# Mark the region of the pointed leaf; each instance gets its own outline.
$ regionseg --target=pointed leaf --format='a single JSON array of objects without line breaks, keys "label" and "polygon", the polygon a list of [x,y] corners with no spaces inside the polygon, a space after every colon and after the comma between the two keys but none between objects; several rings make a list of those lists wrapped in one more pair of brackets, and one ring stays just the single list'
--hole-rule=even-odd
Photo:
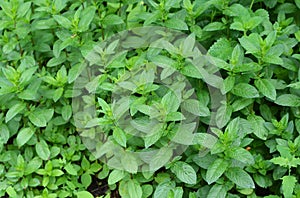
[{"label": "pointed leaf", "polygon": [[18,134],[16,140],[18,147],[24,146],[23,145],[27,142],[28,142],[33,135],[34,134],[34,130],[32,130],[32,129],[28,127],[29,128],[22,128]]}]

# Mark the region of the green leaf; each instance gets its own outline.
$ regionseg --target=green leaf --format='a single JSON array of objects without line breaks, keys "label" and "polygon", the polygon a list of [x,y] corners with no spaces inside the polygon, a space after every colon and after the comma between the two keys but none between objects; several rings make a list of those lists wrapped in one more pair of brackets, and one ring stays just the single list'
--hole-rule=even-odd
[{"label": "green leaf", "polygon": [[296,7],[297,6],[300,10],[300,0],[295,0]]},{"label": "green leaf", "polygon": [[218,109],[216,113],[216,123],[219,128],[223,128],[230,120],[232,113],[232,107],[225,103],[226,104],[222,104]]},{"label": "green leaf", "polygon": [[241,38],[239,38],[239,41],[243,48],[245,48],[247,51],[247,53],[256,54],[254,53],[259,53],[261,49],[260,48],[260,44],[262,40],[260,36],[256,33],[253,33],[248,36],[244,36]]},{"label": "green leaf", "polygon": [[231,92],[236,95],[244,98],[254,98],[259,97],[259,94],[255,87],[254,87],[251,85],[244,83],[240,83],[236,85],[235,85]]},{"label": "green leaf", "polygon": [[168,19],[165,23],[165,25],[166,27],[178,30],[188,30],[188,26],[187,25],[183,20],[175,18],[170,18],[172,19]]},{"label": "green leaf", "polygon": [[208,133],[195,133],[193,139],[193,144],[198,144],[207,148],[211,148],[216,144],[217,140],[218,139],[214,136]]},{"label": "green leaf", "polygon": [[76,193],[75,193],[78,198],[94,198],[94,197],[90,192],[86,191],[81,191]]},{"label": "green leaf", "polygon": [[195,45],[195,34],[191,33],[193,34],[191,34],[185,39],[183,43],[182,48],[183,55],[187,56],[191,55],[189,54],[192,53]]},{"label": "green leaf", "polygon": [[168,181],[160,183],[159,184],[156,188],[154,193],[153,198],[167,198],[170,191],[170,190],[174,188],[174,186],[171,181]]},{"label": "green leaf", "polygon": [[121,128],[117,127],[113,130],[113,137],[117,143],[124,147],[126,147],[126,135],[125,133]]},{"label": "green leaf", "polygon": [[263,140],[266,140],[269,132],[268,131],[265,126],[265,121],[262,117],[254,115],[250,115],[249,114],[248,119],[250,126],[250,132],[254,133],[257,137]]},{"label": "green leaf", "polygon": [[208,107],[203,105],[204,104],[198,101],[199,100],[191,99],[186,99],[188,100],[184,100],[181,105],[182,108],[191,113],[194,115],[199,116],[209,116],[210,114],[209,108]]},{"label": "green leaf", "polygon": [[184,162],[178,161],[171,167],[171,171],[176,175],[178,179],[185,183],[190,184],[196,184],[197,178],[196,172],[195,171],[192,166]]},{"label": "green leaf", "polygon": [[23,1],[19,6],[17,12],[17,17],[20,18],[24,17],[29,10],[31,6],[31,2],[27,2],[23,3]]},{"label": "green leaf", "polygon": [[48,145],[45,140],[41,140],[41,141],[36,143],[35,148],[37,155],[42,159],[46,161],[49,160],[50,156],[50,151]]},{"label": "green leaf", "polygon": [[122,159],[121,157],[121,162],[124,169],[125,170],[130,173],[134,173],[133,174],[137,173],[138,169],[138,165],[137,160],[133,154],[128,152],[126,152],[125,154],[124,152]]},{"label": "green leaf", "polygon": [[275,101],[276,104],[283,106],[293,107],[297,107],[300,106],[300,97],[292,94],[282,94],[284,95],[280,95]]},{"label": "green leaf", "polygon": [[10,137],[10,133],[9,129],[7,125],[3,123],[4,124],[0,124],[0,137],[5,144],[7,143]]},{"label": "green leaf", "polygon": [[108,184],[111,185],[116,183],[125,177],[127,175],[123,172],[125,171],[114,169],[109,175],[108,180]]},{"label": "green leaf", "polygon": [[225,159],[222,159],[220,158],[216,160],[208,167],[206,175],[206,180],[208,184],[210,184],[218,180],[226,170],[228,168],[229,164]]},{"label": "green leaf", "polygon": [[238,167],[234,167],[226,170],[225,175],[226,177],[237,185],[241,188],[255,188],[255,185],[250,175],[245,171]]},{"label": "green leaf", "polygon": [[38,111],[32,111],[34,112],[30,113],[28,119],[29,117],[29,119],[35,126],[40,127],[45,127],[47,125],[47,121],[44,117],[40,115]]},{"label": "green leaf", "polygon": [[275,164],[279,165],[283,167],[287,167],[289,163],[289,159],[279,156],[280,157],[275,157],[270,160],[270,162],[274,163]]},{"label": "green leaf", "polygon": [[223,95],[224,94],[225,94],[232,90],[233,86],[234,88],[235,80],[235,76],[229,75],[231,76],[229,76],[224,80],[222,90],[221,89]]},{"label": "green leaf", "polygon": [[211,56],[219,58],[225,61],[229,59],[231,55],[233,49],[230,41],[223,37],[219,39],[209,48],[208,52]]},{"label": "green leaf", "polygon": [[64,172],[63,171],[58,169],[53,169],[55,170],[52,170],[51,176],[56,177],[58,177],[64,174]]},{"label": "green leaf", "polygon": [[65,105],[64,107],[63,105],[62,111],[62,115],[63,119],[67,121],[68,120],[71,118],[72,114],[72,109],[71,105]]},{"label": "green leaf", "polygon": [[297,182],[297,180],[295,176],[284,176],[282,179],[282,192],[283,190],[284,197],[288,198],[293,197],[293,193],[295,186]]},{"label": "green leaf", "polygon": [[244,163],[248,165],[254,164],[254,159],[250,152],[243,148],[234,148],[236,149],[232,149],[229,153],[229,157],[230,157]]},{"label": "green leaf", "polygon": [[33,130],[31,130],[33,129],[29,127],[27,128],[22,128],[18,134],[16,140],[18,147],[20,147],[24,145],[24,144],[28,142],[33,135],[35,131]]},{"label": "green leaf", "polygon": [[59,57],[56,58],[56,57],[51,58],[47,63],[47,67],[53,67],[61,64],[66,61],[66,56],[63,52]]},{"label": "green leaf", "polygon": [[64,90],[64,89],[65,88],[61,87],[57,89],[53,92],[53,101],[56,102],[62,97]]},{"label": "green leaf", "polygon": [[63,27],[67,29],[71,28],[72,24],[70,20],[63,16],[59,15],[53,15],[53,17],[56,21],[56,22],[62,26]]},{"label": "green leaf", "polygon": [[165,109],[166,109],[167,113],[174,112],[176,112],[178,109],[180,105],[181,101],[179,97],[172,91],[170,91],[165,95],[164,95],[161,102]]},{"label": "green leaf", "polygon": [[21,102],[19,102],[17,103],[8,110],[5,117],[5,121],[6,123],[10,121],[13,118],[19,113],[22,112],[25,108],[26,106],[27,105]]},{"label": "green leaf", "polygon": [[74,65],[70,68],[68,75],[68,83],[70,83],[74,82],[84,69],[86,66],[87,65],[82,63],[78,63]]},{"label": "green leaf", "polygon": [[77,174],[77,172],[73,165],[70,163],[68,163],[64,168],[67,172],[68,174],[76,176]]},{"label": "green leaf", "polygon": [[129,197],[142,198],[142,196],[143,192],[139,182],[138,182],[135,180],[129,180],[127,183]]},{"label": "green leaf", "polygon": [[13,187],[12,186],[8,186],[10,187],[7,187],[6,192],[9,196],[10,197],[14,198],[18,197],[17,194],[17,193]]},{"label": "green leaf", "polygon": [[170,148],[166,147],[162,147],[162,148],[158,150],[159,151],[155,153],[151,160],[149,166],[151,171],[152,170],[156,170],[160,168],[168,162],[173,154],[173,150]]},{"label": "green leaf", "polygon": [[133,197],[138,198],[142,198],[142,196],[143,192],[141,187],[139,183],[134,179],[132,179],[125,181],[121,181],[119,187],[119,192],[121,196],[122,197],[126,197],[130,198]]},{"label": "green leaf", "polygon": [[40,158],[36,157],[32,159],[28,162],[28,163],[25,168],[24,175],[29,175],[35,172],[39,169],[42,164],[42,160]]},{"label": "green leaf", "polygon": [[273,100],[277,99],[276,98],[276,90],[274,85],[267,79],[256,79],[254,83],[255,85],[262,94],[267,97]]},{"label": "green leaf", "polygon": [[225,29],[226,27],[223,23],[219,22],[213,22],[211,23],[210,23],[203,28],[204,31],[216,31]]},{"label": "green leaf", "polygon": [[79,23],[78,24],[78,30],[81,32],[87,31],[91,23],[94,18],[95,13],[96,9],[94,6],[89,6],[91,7],[87,7],[82,11]]},{"label": "green leaf", "polygon": [[124,22],[123,20],[120,16],[112,14],[110,15],[105,16],[103,20],[102,21],[103,25],[109,26],[112,25],[116,25],[123,24]]},{"label": "green leaf", "polygon": [[207,196],[207,198],[225,198],[227,193],[226,187],[223,185],[215,184],[210,190]]}]

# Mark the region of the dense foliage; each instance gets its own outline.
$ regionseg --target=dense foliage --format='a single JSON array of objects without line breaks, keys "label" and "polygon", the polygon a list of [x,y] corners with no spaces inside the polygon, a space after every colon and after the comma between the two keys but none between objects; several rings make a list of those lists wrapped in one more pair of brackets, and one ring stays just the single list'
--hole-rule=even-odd
[{"label": "dense foliage", "polygon": [[[160,0],[136,0],[112,1],[92,0],[0,0],[0,193],[1,197],[116,197],[135,198],[194,197],[223,198],[248,197],[287,198],[300,197],[300,72],[299,68],[300,16],[300,0],[294,0]],[[164,42],[161,49],[159,43],[153,47],[144,46],[145,39],[142,34],[153,43],[157,41]],[[136,30],[130,35],[116,33],[132,29]],[[196,48],[198,42],[208,51],[206,55],[201,47]],[[148,153],[141,157],[136,156],[137,151]],[[171,33],[171,38],[165,30],[156,27],[166,27]],[[89,72],[94,72],[92,79]]]}]

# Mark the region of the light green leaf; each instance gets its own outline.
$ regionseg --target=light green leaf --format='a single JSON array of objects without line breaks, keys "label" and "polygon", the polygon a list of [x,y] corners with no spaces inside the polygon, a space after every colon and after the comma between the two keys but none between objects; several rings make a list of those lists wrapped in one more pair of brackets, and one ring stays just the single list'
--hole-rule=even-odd
[{"label": "light green leaf", "polygon": [[207,148],[212,148],[215,144],[217,142],[217,138],[214,136],[208,133],[195,133],[193,138],[193,142],[191,143],[196,144],[198,144]]},{"label": "light green leaf", "polygon": [[37,155],[42,159],[46,161],[49,160],[50,156],[50,151],[48,145],[45,140],[41,140],[41,141],[36,143],[35,148]]},{"label": "light green leaf", "polygon": [[248,165],[254,164],[254,159],[250,152],[243,148],[236,148],[232,149],[229,153],[229,157],[230,157],[244,163]]},{"label": "light green leaf", "polygon": [[27,142],[28,142],[33,135],[35,131],[31,128],[27,127],[29,128],[22,128],[18,134],[16,140],[18,147],[24,146],[23,145]]},{"label": "light green leaf", "polygon": [[253,86],[246,83],[240,83],[236,85],[235,85],[231,92],[236,95],[244,98],[254,98],[259,97],[259,94],[255,87],[253,87]]},{"label": "light green leaf", "polygon": [[178,179],[185,183],[190,184],[196,184],[197,178],[196,172],[195,171],[192,166],[184,162],[178,161],[171,167],[171,171],[176,175]]},{"label": "light green leaf", "polygon": [[71,105],[65,105],[64,107],[63,105],[62,111],[62,115],[63,119],[67,121],[68,120],[71,118],[72,114],[72,109]]},{"label": "light green leaf", "polygon": [[112,14],[110,15],[105,16],[105,17],[102,22],[104,25],[108,26],[112,25],[116,25],[123,24],[124,22],[123,20],[120,16]]},{"label": "light green leaf", "polygon": [[210,190],[207,196],[207,198],[225,198],[227,193],[226,187],[224,185],[216,184],[210,189]]},{"label": "light green leaf", "polygon": [[220,158],[216,160],[208,167],[208,169],[206,175],[206,180],[208,184],[210,184],[218,180],[226,170],[229,165],[229,163],[225,160]]},{"label": "light green leaf", "polygon": [[8,110],[5,117],[5,121],[6,123],[10,121],[13,118],[19,113],[22,112],[25,108],[26,106],[27,105],[21,102],[19,102],[17,103]]},{"label": "light green leaf", "polygon": [[295,176],[284,176],[282,179],[282,192],[283,190],[284,197],[288,198],[293,197],[293,193],[295,186],[297,182],[297,180]]},{"label": "light green leaf", "polygon": [[78,24],[78,28],[80,32],[82,32],[87,31],[91,23],[94,18],[95,13],[96,9],[94,6],[91,6],[86,8],[82,11],[81,15],[80,20]]},{"label": "light green leaf", "polygon": [[209,48],[208,52],[211,56],[219,58],[225,61],[229,59],[231,55],[233,48],[231,45],[231,42],[227,39],[223,37],[219,39]]},{"label": "light green leaf", "polygon": [[295,0],[296,7],[297,6],[300,10],[300,0]]},{"label": "light green leaf", "polygon": [[203,105],[204,104],[198,101],[199,100],[191,99],[187,99],[182,102],[181,107],[187,111],[197,116],[209,116],[210,114],[209,108],[208,107]]},{"label": "light green leaf", "polygon": [[57,23],[61,25],[63,27],[67,29],[71,28],[72,24],[70,20],[67,18],[63,16],[59,15],[53,15],[53,17]]},{"label": "light green leaf", "polygon": [[266,140],[268,135],[268,131],[264,125],[265,124],[265,120],[262,117],[254,115],[249,115],[247,119],[248,119],[250,126],[250,132],[254,133],[257,137],[263,140]]},{"label": "light green leaf", "polygon": [[227,27],[221,22],[214,22],[210,23],[203,28],[204,31],[216,31],[225,29]]},{"label": "light green leaf", "polygon": [[153,198],[167,198],[170,191],[172,189],[175,187],[171,181],[167,181],[165,182],[159,183],[159,184],[156,188],[154,193]]},{"label": "light green leaf", "polygon": [[149,166],[151,171],[152,170],[156,170],[160,168],[164,165],[169,161],[173,154],[173,149],[166,147],[162,147],[159,151],[155,153],[151,160]]},{"label": "light green leaf", "polygon": [[79,191],[81,192],[77,192],[76,195],[78,198],[94,198],[94,197],[90,192],[86,191]]},{"label": "light green leaf", "polygon": [[175,18],[170,18],[172,19],[168,19],[165,23],[166,27],[178,30],[188,30],[188,26],[187,25],[183,20]]},{"label": "light green leaf", "polygon": [[262,39],[257,33],[253,33],[248,36],[244,36],[241,38],[239,38],[239,41],[243,48],[245,48],[247,51],[247,53],[256,54],[254,53],[259,53],[261,49],[260,48],[260,44],[262,40]]},{"label": "light green leaf", "polygon": [[235,100],[231,106],[232,106],[233,110],[233,112],[239,111],[240,110],[248,106],[253,103],[253,100],[255,99],[241,98],[236,100]]},{"label": "light green leaf", "polygon": [[115,141],[119,144],[124,147],[126,147],[126,135],[125,133],[121,128],[117,127],[113,130],[113,137]]},{"label": "light green leaf", "polygon": [[84,69],[86,66],[86,64],[82,63],[78,63],[74,65],[70,68],[68,75],[68,83],[70,83],[74,82]]},{"label": "light green leaf", "polygon": [[274,85],[267,79],[258,79],[254,81],[255,86],[256,86],[261,93],[265,96],[273,100],[277,99],[276,98],[276,90]]},{"label": "light green leaf", "polygon": [[35,126],[40,127],[45,127],[47,125],[47,121],[44,117],[40,115],[38,111],[33,111],[35,112],[30,113],[28,119],[29,117],[29,119]]},{"label": "light green leaf", "polygon": [[5,144],[7,143],[10,137],[10,132],[8,126],[6,124],[2,123],[1,125],[0,123],[0,137]]},{"label": "light green leaf", "polygon": [[300,106],[300,97],[292,94],[282,94],[284,95],[280,95],[275,101],[276,104],[283,106],[293,107],[297,107]]},{"label": "light green leaf", "polygon": [[124,152],[122,159],[121,157],[121,162],[124,169],[126,171],[130,173],[134,173],[133,174],[137,173],[138,169],[138,165],[137,160],[134,155],[128,152],[126,152],[125,154]]},{"label": "light green leaf", "polygon": [[12,186],[8,186],[10,187],[7,187],[6,192],[9,196],[10,197],[14,198],[18,197],[17,194],[17,193],[13,187]]},{"label": "light green leaf", "polygon": [[245,171],[238,167],[234,167],[226,170],[225,175],[226,177],[237,185],[242,188],[255,188],[255,185],[250,175]]},{"label": "light green leaf", "polygon": [[135,180],[129,180],[127,183],[129,197],[139,198],[143,198],[142,197],[143,192],[139,182],[138,182]]},{"label": "light green leaf", "polygon": [[116,183],[125,177],[127,175],[123,172],[125,171],[114,169],[109,175],[108,180],[108,184],[111,185]]},{"label": "light green leaf", "polygon": [[216,113],[216,123],[219,128],[223,128],[230,120],[232,113],[232,107],[225,103],[226,104],[222,104],[218,109]]},{"label": "light green leaf", "polygon": [[70,163],[68,163],[64,168],[67,172],[68,174],[76,176],[77,174],[77,172],[73,165]]},{"label": "light green leaf", "polygon": [[29,175],[38,170],[42,164],[42,160],[40,158],[36,157],[32,159],[28,162],[28,163],[25,168],[24,175]]}]

